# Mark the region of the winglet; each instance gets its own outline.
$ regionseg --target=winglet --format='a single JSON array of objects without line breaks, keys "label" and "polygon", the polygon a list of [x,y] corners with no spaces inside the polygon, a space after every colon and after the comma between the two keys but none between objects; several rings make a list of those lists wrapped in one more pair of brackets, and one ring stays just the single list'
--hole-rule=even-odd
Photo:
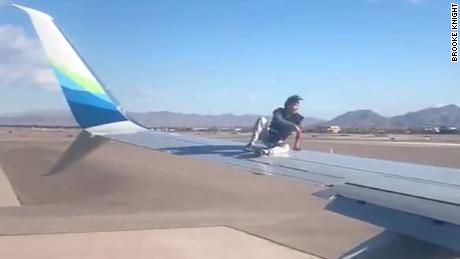
[{"label": "winglet", "polygon": [[131,121],[125,114],[122,109],[114,99],[103,86],[101,82],[87,65],[55,23],[53,17],[43,12],[30,8],[14,4],[12,5],[26,12],[31,19],[34,27],[43,46],[48,59],[75,119],[81,127],[90,132],[96,134],[119,134],[136,132],[146,130],[146,129]]},{"label": "winglet", "polygon": [[11,5],[20,9],[24,11],[28,14],[32,16],[32,15],[41,16],[44,18],[51,20],[55,20],[49,14],[42,12],[41,11],[30,8],[16,4],[11,4]]}]

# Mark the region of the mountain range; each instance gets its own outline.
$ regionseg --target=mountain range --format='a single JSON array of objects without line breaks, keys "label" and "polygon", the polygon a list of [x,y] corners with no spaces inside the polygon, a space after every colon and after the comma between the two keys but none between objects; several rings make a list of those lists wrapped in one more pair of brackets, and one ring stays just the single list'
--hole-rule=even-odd
[{"label": "mountain range", "polygon": [[[371,110],[357,110],[347,112],[327,121],[312,117],[307,117],[304,119],[303,126],[307,127],[336,125],[345,128],[408,128],[434,126],[444,126],[460,128],[460,108],[456,105],[452,104],[440,107],[430,108],[391,117],[385,117]],[[134,112],[128,114],[134,119],[145,126],[154,127],[250,127],[260,115],[237,115],[229,114],[215,115],[187,114],[164,111],[158,112]],[[70,112],[59,110],[61,111],[44,111],[27,113],[23,114],[7,115],[0,116],[0,125],[31,125],[54,126],[75,126],[77,125]]]},{"label": "mountain range", "polygon": [[[130,116],[140,122],[140,123],[149,127],[160,127],[164,126],[169,127],[211,127],[215,126],[220,127],[249,127],[253,126],[255,122],[261,115],[235,115],[231,114],[213,115],[190,114],[186,114],[163,111],[158,112],[136,113],[129,113]],[[304,124],[307,126],[323,122],[323,120],[311,117],[304,118]]]},{"label": "mountain range", "polygon": [[[166,111],[161,111],[157,112],[129,112],[128,115],[139,123],[148,127],[234,127],[249,127],[253,126],[255,122],[260,115],[235,115],[231,114],[213,115],[191,114],[178,113]],[[47,111],[33,112],[22,114],[14,114],[0,116],[0,125],[30,125],[53,126],[76,126],[77,124],[70,112],[59,110],[55,111]],[[307,126],[323,122],[323,120],[307,116],[304,120],[304,125]]]},{"label": "mountain range", "polygon": [[391,117],[386,117],[370,110],[359,110],[347,112],[328,121],[320,123],[317,125],[324,126],[336,125],[344,128],[417,128],[433,126],[438,126],[455,127],[460,128],[460,108],[456,105],[453,104],[440,107],[430,108]]}]

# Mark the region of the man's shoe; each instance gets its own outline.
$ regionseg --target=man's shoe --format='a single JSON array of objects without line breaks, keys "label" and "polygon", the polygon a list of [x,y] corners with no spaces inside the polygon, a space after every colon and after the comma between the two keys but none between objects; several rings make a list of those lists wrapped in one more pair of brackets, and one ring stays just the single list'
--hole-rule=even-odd
[{"label": "man's shoe", "polygon": [[264,148],[263,150],[262,148],[261,154],[267,156],[268,156],[272,155],[272,151],[273,150]]}]

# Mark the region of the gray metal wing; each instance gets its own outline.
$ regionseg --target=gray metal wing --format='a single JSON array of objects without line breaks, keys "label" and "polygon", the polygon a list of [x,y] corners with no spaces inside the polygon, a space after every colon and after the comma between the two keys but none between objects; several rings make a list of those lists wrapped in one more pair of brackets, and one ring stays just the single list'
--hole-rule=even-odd
[{"label": "gray metal wing", "polygon": [[386,228],[393,231],[415,237],[460,252],[460,172],[456,169],[413,164],[309,151],[291,152],[285,157],[254,156],[252,152],[245,151],[242,143],[230,141],[197,137],[163,132],[149,131],[133,134],[108,135],[104,137],[131,144],[176,155],[189,156],[215,163],[219,163],[244,169],[256,173],[278,176],[313,184],[324,185],[326,189],[318,195],[332,200],[326,208],[332,211]]}]

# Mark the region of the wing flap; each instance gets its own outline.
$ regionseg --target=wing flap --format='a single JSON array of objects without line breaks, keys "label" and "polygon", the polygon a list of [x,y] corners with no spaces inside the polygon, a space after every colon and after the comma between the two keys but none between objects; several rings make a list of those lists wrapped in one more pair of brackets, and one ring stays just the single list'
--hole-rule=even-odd
[{"label": "wing flap", "polygon": [[417,197],[412,197],[405,195],[379,190],[371,189],[344,184],[344,185],[334,187],[327,191],[331,194],[336,193],[326,207],[326,209],[352,218],[385,228],[392,231],[410,236],[460,252],[460,229],[458,217],[460,214],[460,209],[459,205],[447,204],[437,201],[432,201]]},{"label": "wing flap", "polygon": [[331,197],[335,196],[340,197],[344,197],[348,199],[354,200],[361,204],[368,203],[383,207],[433,219],[438,223],[445,222],[458,225],[460,226],[460,204],[452,203],[439,200],[429,199],[422,197],[380,189],[349,183],[334,186],[324,191],[319,195],[323,196],[326,195]]}]

